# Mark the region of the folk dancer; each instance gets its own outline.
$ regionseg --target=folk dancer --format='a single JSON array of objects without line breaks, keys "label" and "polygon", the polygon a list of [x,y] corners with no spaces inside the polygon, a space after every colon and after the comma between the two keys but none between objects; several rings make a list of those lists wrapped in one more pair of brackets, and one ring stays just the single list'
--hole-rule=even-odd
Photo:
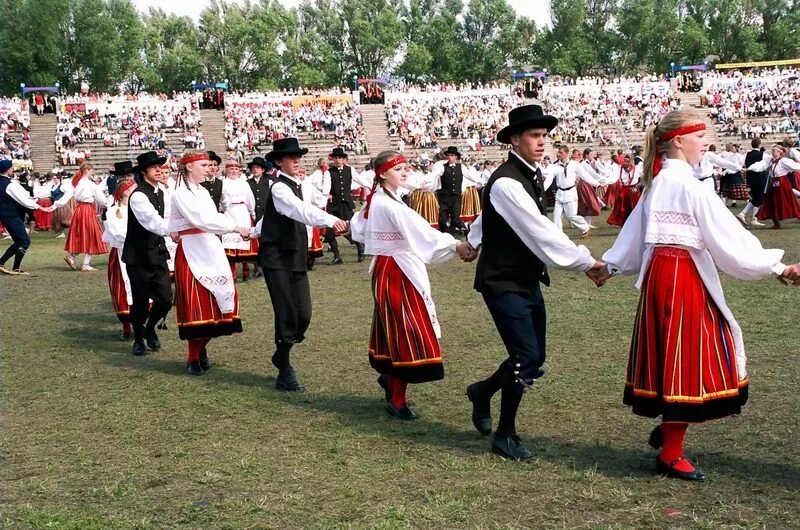
[{"label": "folk dancer", "polygon": [[800,219],[800,207],[797,200],[800,195],[800,191],[793,188],[789,180],[788,175],[793,172],[800,172],[800,163],[788,157],[786,148],[780,143],[772,147],[772,156],[765,155],[762,160],[748,167],[747,171],[768,171],[769,179],[763,204],[756,215],[756,218],[762,221],[769,219],[773,221],[772,229],[781,229],[780,221],[793,218]]},{"label": "folk dancer", "polygon": [[380,375],[377,382],[385,391],[388,414],[403,420],[414,420],[418,416],[408,405],[406,395],[407,385],[442,379],[444,375],[443,361],[438,340],[441,335],[425,264],[445,262],[458,254],[468,258],[472,254],[467,243],[456,240],[452,235],[437,231],[424,219],[398,199],[397,190],[405,184],[407,176],[407,161],[398,151],[382,151],[375,159],[375,182],[368,203],[351,222],[352,238],[365,244],[365,253],[373,256],[370,266],[373,294],[375,303],[369,349],[369,363]]},{"label": "folk dancer", "polygon": [[461,219],[462,193],[465,174],[469,173],[469,169],[461,163],[461,155],[456,146],[450,146],[442,153],[447,159],[435,163],[432,173],[437,180],[436,192],[439,208],[439,231],[448,232],[454,235],[465,232],[465,227]]},{"label": "folk dancer", "polygon": [[[22,187],[19,182],[13,179],[13,164],[11,160],[0,160],[0,223],[11,237],[12,243],[0,259],[0,274],[31,276],[28,272],[21,269],[21,263],[30,245],[30,238],[23,222],[24,213],[28,210],[37,211],[42,208]],[[13,264],[11,270],[5,267],[6,262],[13,257]],[[52,210],[52,206],[45,209]]]},{"label": "folk dancer", "polygon": [[[255,226],[255,199],[253,195],[252,188],[241,175],[241,170],[238,162],[231,160],[225,164],[225,177],[222,181],[223,185],[220,206],[220,211],[230,217],[234,222],[236,226]],[[232,276],[236,282],[236,264],[241,263],[256,262],[258,254],[258,242],[255,238],[251,239],[244,239],[237,233],[233,232],[222,236],[222,241],[231,269]],[[245,274],[243,269],[242,282],[248,281],[249,274]]]},{"label": "folk dancer", "polygon": [[700,161],[707,144],[704,124],[687,111],[672,111],[648,130],[643,175],[644,195],[603,260],[608,262],[608,270],[594,279],[599,286],[612,274],[639,274],[636,285],[641,292],[629,357],[623,402],[631,407],[634,414],[663,420],[651,433],[649,444],[660,451],[656,459],[656,469],[666,476],[689,480],[702,480],[706,477],[684,454],[684,437],[689,423],[701,423],[739,413],[748,396],[746,361],[742,332],[725,301],[716,268],[740,279],[753,281],[772,274],[783,275],[785,267],[781,262],[783,250],[763,249],[758,239],[748,232],[717,197],[694,177],[692,166]]},{"label": "folk dancer", "polygon": [[[763,202],[768,181],[768,171],[746,171],[746,180],[749,192],[750,199],[742,211],[737,216],[741,223],[745,225],[748,224],[747,216],[751,215],[749,224],[753,226],[765,226],[757,218],[757,214]],[[746,154],[744,164],[745,168],[749,167],[759,162],[761,162],[764,156],[764,152],[761,148],[761,139],[755,137],[751,143],[752,149]]]},{"label": "folk dancer", "polygon": [[620,182],[619,194],[614,204],[612,212],[607,219],[607,223],[613,226],[623,226],[639,201],[641,194],[639,187],[642,169],[643,165],[634,165],[632,154],[624,155],[622,165],[612,164],[611,182]]},{"label": "folk dancer", "polygon": [[111,247],[109,254],[108,275],[109,288],[115,313],[122,326],[120,340],[127,341],[132,338],[132,318],[131,309],[133,302],[131,287],[126,265],[121,259],[127,232],[128,218],[128,200],[131,193],[135,190],[136,183],[133,178],[117,181],[113,198],[115,202],[109,207],[104,224],[103,240]]},{"label": "folk dancer", "polygon": [[[340,219],[348,221],[352,218],[355,205],[352,193],[353,188],[364,187],[370,188],[372,182],[364,182],[359,173],[347,164],[348,154],[340,147],[335,147],[329,156],[335,164],[328,169],[331,180],[331,186],[327,212]],[[326,231],[325,241],[330,247],[335,256],[329,265],[339,265],[343,263],[336,238],[336,234],[332,231]],[[362,244],[354,241],[347,235],[346,239],[357,247],[357,261],[361,263],[364,259],[364,248]]]},{"label": "folk dancer", "polygon": [[492,451],[506,458],[523,461],[532,457],[531,451],[523,445],[516,431],[515,418],[522,398],[543,374],[542,367],[545,361],[546,312],[540,284],[549,285],[548,266],[594,274],[605,265],[595,261],[586,247],[575,245],[566,234],[546,217],[544,201],[544,177],[536,165],[542,160],[547,134],[559,123],[556,117],[545,115],[539,105],[526,105],[509,111],[509,125],[498,133],[497,141],[512,146],[507,162],[497,168],[484,189],[484,209],[470,230],[468,241],[473,248],[482,250],[477,267],[474,287],[482,295],[509,355],[491,377],[468,386],[467,395],[473,406],[472,417],[473,425],[481,434],[488,435],[492,431],[491,400],[495,393],[502,391],[500,419],[491,444]]},{"label": "folk dancer", "polygon": [[218,178],[220,166],[221,166],[222,162],[221,158],[213,151],[207,151],[209,159],[209,173],[206,179],[201,184],[208,192],[217,208],[219,211],[222,195],[222,188],[223,186],[222,179]]},{"label": "folk dancer", "polygon": [[[266,202],[267,193],[271,184],[270,174],[273,169],[272,164],[261,157],[254,157],[252,161],[246,165],[251,175],[247,182],[250,186],[255,202],[255,223],[261,220],[264,214]],[[242,262],[242,271],[243,277],[249,277],[249,264],[246,262]],[[256,260],[254,276],[256,278],[261,277],[263,274]]]},{"label": "folk dancer", "polygon": [[553,180],[557,189],[555,196],[555,202],[553,210],[553,222],[558,230],[563,230],[562,216],[566,216],[572,226],[579,230],[582,238],[590,236],[591,226],[582,216],[578,215],[578,200],[577,183],[580,178],[579,173],[580,165],[575,161],[570,159],[569,147],[562,145],[558,148],[557,155],[558,161],[548,166],[544,169]]}]

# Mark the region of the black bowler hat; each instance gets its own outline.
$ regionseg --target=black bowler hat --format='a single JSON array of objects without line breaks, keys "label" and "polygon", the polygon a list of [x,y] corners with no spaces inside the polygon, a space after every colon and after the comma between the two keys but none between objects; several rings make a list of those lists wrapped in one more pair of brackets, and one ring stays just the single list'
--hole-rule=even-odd
[{"label": "black bowler hat", "polygon": [[215,161],[219,166],[222,162],[222,159],[213,151],[207,151],[208,156],[211,161]]},{"label": "black bowler hat", "polygon": [[340,147],[335,147],[331,153],[329,155],[330,158],[334,158],[339,157],[348,158],[348,156],[344,149]]},{"label": "black bowler hat", "polygon": [[109,173],[116,176],[120,176],[134,173],[136,169],[133,165],[131,161],[128,160],[120,162],[114,162],[114,169]]},{"label": "black bowler hat", "polygon": [[148,167],[156,165],[163,166],[166,162],[167,158],[159,156],[157,152],[153,151],[149,151],[137,156],[137,164],[134,169],[140,172],[144,172]]},{"label": "black bowler hat", "polygon": [[266,160],[273,161],[287,156],[296,155],[302,156],[308,153],[308,149],[300,147],[297,138],[290,137],[277,140],[273,143],[273,150],[265,156]]},{"label": "black bowler hat", "polygon": [[261,157],[254,157],[254,159],[249,163],[247,165],[248,170],[252,171],[253,166],[257,166],[261,167],[264,171],[268,171],[272,169],[272,165],[270,162],[266,161]]},{"label": "black bowler hat", "polygon": [[498,142],[505,144],[510,144],[510,137],[515,134],[534,128],[545,128],[549,133],[558,123],[558,119],[553,116],[544,114],[541,106],[531,104],[512,109],[509,114],[509,125],[498,132],[497,137]]},{"label": "black bowler hat", "polygon": [[454,154],[458,157],[461,158],[461,154],[458,150],[456,146],[450,146],[442,153],[445,155]]}]

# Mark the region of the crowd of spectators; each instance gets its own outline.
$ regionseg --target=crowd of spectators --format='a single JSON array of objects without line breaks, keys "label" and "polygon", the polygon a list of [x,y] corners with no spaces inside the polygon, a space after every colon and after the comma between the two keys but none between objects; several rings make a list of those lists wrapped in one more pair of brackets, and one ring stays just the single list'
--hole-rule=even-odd
[{"label": "crowd of spectators", "polygon": [[16,98],[0,98],[0,159],[11,159],[16,169],[32,168],[30,152],[30,116],[27,101]]},{"label": "crowd of spectators", "polygon": [[495,138],[498,131],[508,123],[508,111],[524,103],[520,98],[510,95],[508,89],[501,89],[486,93],[485,87],[482,91],[474,94],[454,92],[442,92],[442,97],[414,98],[389,98],[386,103],[386,116],[389,126],[389,135],[401,139],[405,145],[418,149],[436,148],[445,143],[460,139],[472,150],[480,150],[484,146],[497,144]]},{"label": "crowd of spectators", "polygon": [[359,154],[367,152],[368,146],[360,109],[348,102],[334,100],[315,102],[311,101],[298,105],[290,99],[281,100],[250,100],[229,104],[225,112],[225,137],[228,151],[241,162],[256,152],[268,151],[274,141],[286,137],[309,138],[331,140],[335,146],[341,146],[348,152]]},{"label": "crowd of spectators", "polygon": [[792,117],[800,115],[800,80],[794,77],[777,80],[746,83],[742,81],[723,85],[711,83],[709,87],[704,87],[700,93],[701,105],[709,107],[709,116],[719,124],[726,124],[738,119],[765,117],[787,116]]}]

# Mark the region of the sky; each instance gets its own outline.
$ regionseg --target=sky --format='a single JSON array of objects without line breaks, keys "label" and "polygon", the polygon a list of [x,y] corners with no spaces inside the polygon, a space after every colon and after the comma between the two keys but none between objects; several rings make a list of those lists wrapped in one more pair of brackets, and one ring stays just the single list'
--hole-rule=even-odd
[{"label": "sky", "polygon": [[[134,0],[134,4],[142,11],[147,11],[150,6],[155,6],[160,7],[166,11],[171,12],[183,16],[189,16],[197,21],[199,14],[210,2],[209,0]],[[549,0],[507,0],[510,5],[521,15],[532,19],[537,22],[537,26],[549,25]],[[282,4],[289,7],[298,5],[301,0],[280,0]]]}]

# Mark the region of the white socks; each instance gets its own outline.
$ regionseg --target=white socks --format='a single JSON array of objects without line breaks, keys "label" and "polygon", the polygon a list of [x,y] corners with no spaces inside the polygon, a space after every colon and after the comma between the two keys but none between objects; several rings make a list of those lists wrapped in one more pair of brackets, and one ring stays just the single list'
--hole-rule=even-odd
[{"label": "white socks", "polygon": [[85,254],[84,256],[83,263],[83,267],[88,267],[90,266],[91,258],[92,256],[89,254]]}]

